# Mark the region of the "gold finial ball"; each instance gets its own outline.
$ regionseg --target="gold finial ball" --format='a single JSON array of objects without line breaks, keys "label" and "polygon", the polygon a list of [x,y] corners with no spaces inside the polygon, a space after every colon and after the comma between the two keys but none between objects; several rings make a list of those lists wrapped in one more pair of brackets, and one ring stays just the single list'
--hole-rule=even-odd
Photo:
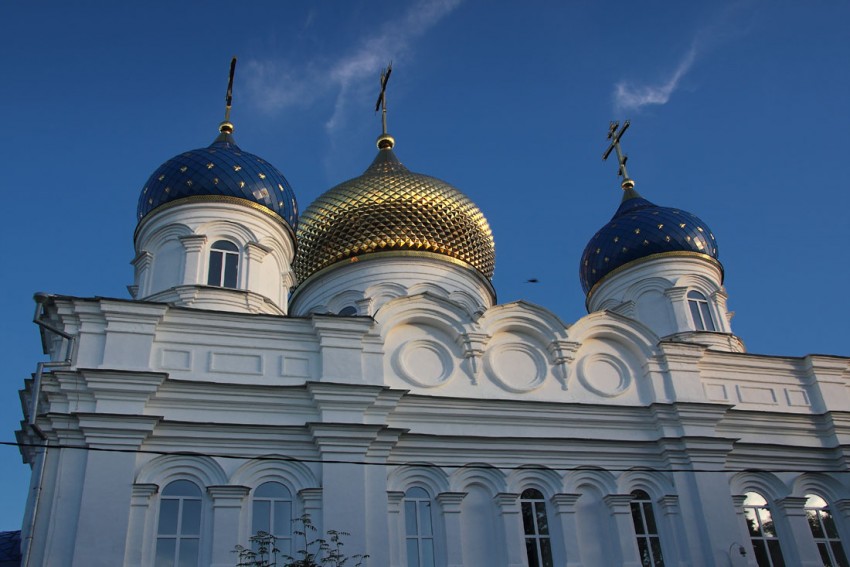
[{"label": "gold finial ball", "polygon": [[393,137],[388,134],[383,134],[377,138],[377,147],[382,150],[385,149],[391,149],[395,146],[395,141]]},{"label": "gold finial ball", "polygon": [[621,184],[621,188],[624,190],[629,190],[635,188],[635,181],[629,178],[625,178]]},{"label": "gold finial ball", "polygon": [[234,127],[232,123],[228,121],[223,121],[219,127],[219,132],[223,134],[232,134],[234,130]]}]

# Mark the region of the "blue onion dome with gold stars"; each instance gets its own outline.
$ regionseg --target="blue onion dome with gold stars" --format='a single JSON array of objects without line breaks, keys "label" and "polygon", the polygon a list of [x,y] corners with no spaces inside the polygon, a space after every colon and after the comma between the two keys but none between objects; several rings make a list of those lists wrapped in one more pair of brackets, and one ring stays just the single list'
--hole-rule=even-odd
[{"label": "blue onion dome with gold stars", "polygon": [[580,268],[580,278],[584,293],[589,294],[608,276],[639,261],[658,257],[662,255],[681,255],[698,256],[717,263],[723,269],[718,260],[718,247],[714,234],[705,222],[696,216],[684,210],[658,206],[640,196],[633,188],[629,187],[624,194],[622,202],[610,221],[595,234],[586,247],[582,256]]},{"label": "blue onion dome with gold stars", "polygon": [[143,188],[138,201],[137,220],[140,221],[153,211],[187,202],[224,202],[249,206],[272,215],[284,221],[293,233],[297,227],[298,209],[293,190],[281,172],[260,157],[241,150],[232,136],[233,125],[225,121],[220,128],[220,134],[210,146],[185,152],[167,161],[152,174]]},{"label": "blue onion dome with gold stars", "polygon": [[354,262],[376,253],[393,253],[397,255],[429,255],[444,258],[457,264],[472,268],[489,280],[493,275],[495,263],[495,248],[491,229],[480,209],[462,192],[441,180],[408,170],[398,159],[393,151],[394,141],[387,133],[378,138],[378,155],[363,174],[334,187],[316,199],[301,215],[297,233],[298,247],[294,267],[299,282],[303,282],[312,275],[338,262]]}]

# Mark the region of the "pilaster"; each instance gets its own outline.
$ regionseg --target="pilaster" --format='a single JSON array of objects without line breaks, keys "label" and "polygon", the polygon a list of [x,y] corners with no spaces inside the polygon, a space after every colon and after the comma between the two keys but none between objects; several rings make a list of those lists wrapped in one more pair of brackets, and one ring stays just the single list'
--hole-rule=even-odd
[{"label": "pilaster", "polygon": [[[806,497],[787,497],[774,501],[773,519],[782,543],[781,547],[786,563],[806,567],[822,567],[823,563],[820,559],[820,554],[814,541],[805,510]],[[781,531],[788,531],[787,535]]]},{"label": "pilaster", "polygon": [[149,561],[152,554],[155,531],[154,514],[150,513],[151,501],[154,495],[158,493],[159,486],[155,484],[140,484],[133,484],[130,505],[130,512],[125,549],[124,565],[141,565]]},{"label": "pilaster", "polygon": [[196,235],[195,234],[178,237],[185,250],[185,254],[184,271],[182,281],[182,285],[201,285],[206,283],[202,277],[201,268],[204,264],[201,257],[207,238],[205,235]]},{"label": "pilaster", "polygon": [[524,532],[521,514],[521,506],[519,500],[519,494],[513,493],[499,493],[494,497],[501,517],[507,552],[507,567],[525,567],[525,549]]},{"label": "pilaster", "polygon": [[626,494],[610,494],[603,498],[614,520],[618,537],[610,538],[619,542],[619,547],[621,563],[624,567],[640,567],[641,563],[636,542],[636,535],[631,510],[632,495]]},{"label": "pilaster", "polygon": [[447,567],[463,567],[463,555],[461,515],[461,505],[463,498],[468,494],[465,492],[445,492],[437,495],[436,500],[440,505],[443,515],[445,534],[446,562]]},{"label": "pilaster", "polygon": [[232,550],[240,538],[240,516],[242,512],[245,499],[250,491],[250,487],[231,485],[208,486],[207,491],[212,501],[212,549],[213,567],[232,567]]},{"label": "pilaster", "polygon": [[[559,493],[552,496],[550,500],[555,508],[555,512],[558,517],[561,530],[561,535],[560,539],[563,546],[563,555],[566,559],[566,563],[567,567],[582,567],[579,551],[579,544],[577,536],[578,530],[576,511],[576,506],[581,495],[572,493]],[[553,545],[557,543],[553,538]]]}]

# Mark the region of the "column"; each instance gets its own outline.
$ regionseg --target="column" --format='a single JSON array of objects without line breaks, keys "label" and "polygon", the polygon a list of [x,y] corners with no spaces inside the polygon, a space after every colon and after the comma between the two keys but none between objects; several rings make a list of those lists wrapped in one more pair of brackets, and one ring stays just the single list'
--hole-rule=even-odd
[{"label": "column", "polygon": [[686,538],[681,519],[677,495],[665,495],[658,499],[658,517],[657,521],[666,565],[670,566],[677,565],[688,566],[688,558],[683,556],[683,546],[679,543],[686,543]]},{"label": "column", "polygon": [[[404,496],[404,492],[398,491],[387,491],[388,503],[388,524],[389,528],[388,532],[389,544],[389,564],[394,567],[404,565],[402,557],[404,552],[401,545],[405,537],[404,527],[401,520],[400,508]],[[432,517],[432,522],[436,519]]]},{"label": "column", "polygon": [[630,505],[633,496],[627,494],[611,494],[603,498],[611,513],[614,519],[617,532],[617,537],[619,544],[621,564],[625,567],[629,566],[640,567],[641,563],[636,542],[636,535]]},{"label": "column", "polygon": [[495,501],[499,509],[503,525],[507,556],[507,567],[525,567],[525,552],[524,529],[522,523],[520,502],[518,500],[520,494],[512,493],[500,493],[495,496]]},{"label": "column", "polygon": [[[774,501],[774,523],[777,527],[777,533],[780,537],[782,551],[786,563],[806,567],[822,567],[823,564],[806,517],[805,508],[806,497],[789,497]],[[782,530],[783,525],[788,529]]]},{"label": "column", "polygon": [[440,506],[442,511],[445,530],[445,535],[446,563],[447,567],[463,567],[461,520],[461,503],[466,494],[465,492],[445,492],[437,495],[436,499]]},{"label": "column", "polygon": [[687,304],[686,296],[688,289],[685,287],[673,287],[666,290],[664,293],[670,300],[674,315],[676,328],[676,332],[681,332],[692,331],[693,328],[690,317],[689,308]]},{"label": "column", "polygon": [[271,249],[258,243],[252,242],[248,242],[245,247],[245,265],[244,270],[245,274],[241,280],[245,289],[257,293],[261,293],[262,286],[260,280],[261,272],[260,268],[263,260],[271,251]]},{"label": "column", "polygon": [[303,506],[302,515],[308,515],[312,523],[317,529],[319,534],[324,534],[323,527],[322,500],[322,488],[307,488],[299,491],[298,494],[301,500]]},{"label": "column", "polygon": [[206,280],[201,272],[201,266],[205,265],[201,257],[202,252],[207,239],[205,235],[187,235],[179,238],[185,250],[185,256],[184,271],[182,281],[183,285],[202,285],[206,284]]},{"label": "column", "polygon": [[[731,562],[733,566],[744,565],[757,567],[755,556],[743,507],[743,504],[746,499],[746,495],[732,495],[732,500],[741,536],[741,540],[733,543],[729,550]],[[741,556],[740,549],[743,548],[745,555]],[[739,557],[743,557],[743,560],[738,560]]]},{"label": "column", "polygon": [[211,566],[216,567],[232,567],[234,555],[232,551],[237,544],[249,547],[250,541],[240,541],[240,518],[245,498],[251,489],[244,486],[208,486],[207,491],[212,500],[212,545]]},{"label": "column", "polygon": [[[576,505],[581,495],[572,493],[562,493],[553,495],[550,499],[555,509],[561,529],[561,543],[567,567],[581,567],[580,552],[577,535]],[[553,551],[555,547],[555,543],[553,540]]]},{"label": "column", "polygon": [[130,514],[127,537],[127,541],[124,565],[137,565],[144,564],[151,552],[143,553],[143,548],[151,548],[150,543],[154,541],[153,527],[154,523],[153,513],[149,515],[151,498],[158,492],[159,487],[155,484],[134,484],[132,492],[130,507]]}]

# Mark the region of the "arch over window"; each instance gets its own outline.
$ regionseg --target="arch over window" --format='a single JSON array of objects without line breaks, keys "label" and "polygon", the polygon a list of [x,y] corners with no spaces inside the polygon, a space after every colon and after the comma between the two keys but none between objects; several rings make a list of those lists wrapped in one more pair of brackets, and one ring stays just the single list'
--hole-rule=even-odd
[{"label": "arch over window", "polygon": [[743,507],[750,537],[755,553],[757,563],[759,567],[784,567],[785,563],[782,555],[779,537],[776,532],[772,515],[767,502],[764,497],[755,492],[748,492],[745,496]]},{"label": "arch over window", "polygon": [[211,247],[209,256],[208,285],[233,289],[237,288],[238,277],[239,251],[238,247],[232,242],[225,240],[218,240]]},{"label": "arch over window", "polygon": [[435,567],[435,552],[431,496],[422,487],[414,487],[408,490],[403,497],[407,567]]},{"label": "arch over window", "polygon": [[717,331],[712,318],[707,298],[701,292],[694,290],[690,290],[687,295],[688,302],[695,329],[699,331]]},{"label": "arch over window", "polygon": [[529,567],[553,567],[553,563],[548,520],[545,500],[541,492],[536,489],[526,489],[521,494],[520,499],[524,530],[525,546]]},{"label": "arch over window", "polygon": [[644,490],[636,490],[632,492],[631,512],[633,519],[641,563],[644,567],[663,567],[664,563],[659,532],[655,518],[652,502],[649,495]]},{"label": "arch over window", "polygon": [[202,494],[200,488],[193,482],[186,480],[177,480],[168,484],[161,493],[157,533],[155,563],[156,567],[174,567],[197,566],[199,562],[202,503]]},{"label": "arch over window", "polygon": [[254,490],[252,502],[252,533],[265,532],[275,537],[276,546],[284,556],[292,555],[292,533],[291,529],[293,516],[292,509],[292,496],[289,490],[280,482],[264,482]]},{"label": "arch over window", "polygon": [[824,566],[835,567],[850,567],[848,560],[841,543],[839,534],[831,512],[826,501],[819,496],[812,494],[806,494],[807,499],[805,507],[808,522],[819,551]]}]

